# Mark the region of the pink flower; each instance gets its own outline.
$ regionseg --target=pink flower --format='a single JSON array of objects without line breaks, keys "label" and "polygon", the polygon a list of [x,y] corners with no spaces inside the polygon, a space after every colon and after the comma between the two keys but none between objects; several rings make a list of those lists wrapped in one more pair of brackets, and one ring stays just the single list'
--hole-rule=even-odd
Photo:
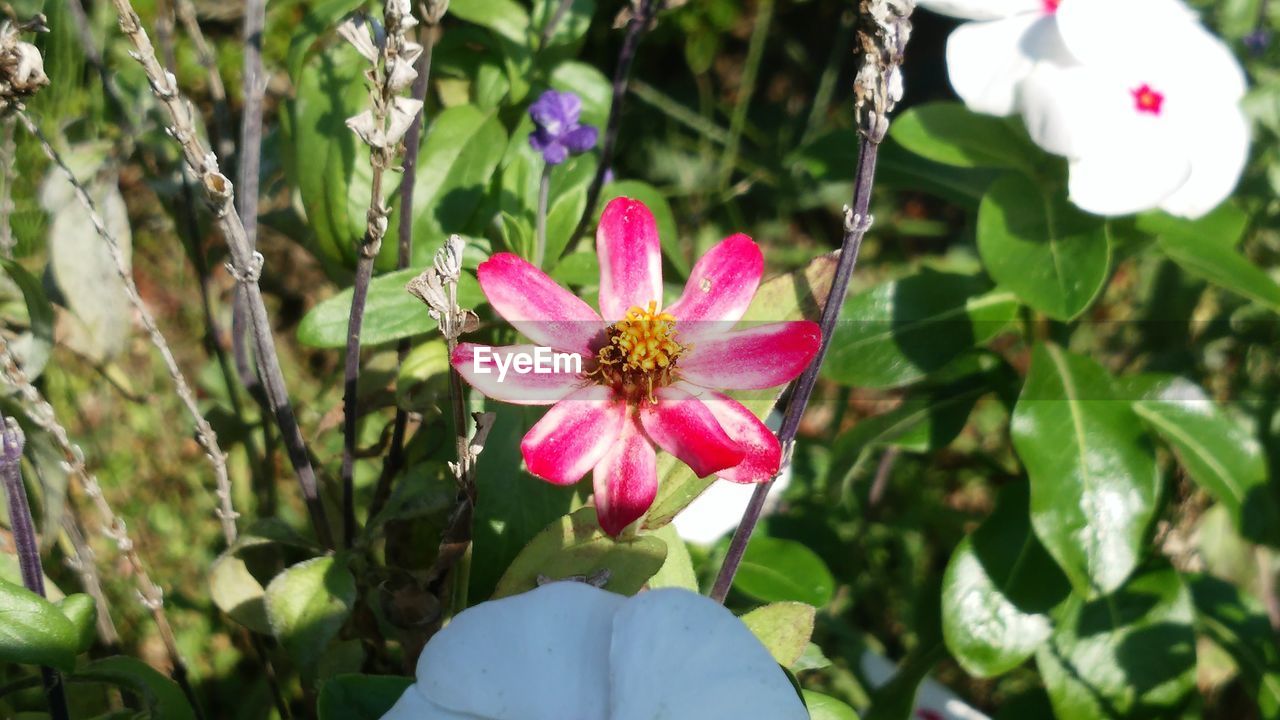
[{"label": "pink flower", "polygon": [[[596,237],[601,271],[598,312],[526,261],[508,252],[495,255],[478,267],[479,282],[493,309],[535,344],[499,347],[459,344],[451,362],[473,387],[501,402],[553,406],[525,436],[520,447],[530,473],[557,485],[572,485],[591,471],[599,525],[614,537],[645,513],[657,495],[656,446],[673,454],[703,478],[710,475],[741,483],[762,482],[778,472],[781,452],[777,439],[751,411],[718,390],[766,389],[784,384],[800,374],[820,347],[820,329],[809,321],[780,322],[733,329],[746,311],[760,283],[764,261],[759,247],[746,235],[734,234],[711,249],[694,267],[681,298],[664,309],[659,237],[653,215],[641,202],[618,197],[605,207]],[[532,366],[530,358],[545,357],[548,347],[567,361]]]}]

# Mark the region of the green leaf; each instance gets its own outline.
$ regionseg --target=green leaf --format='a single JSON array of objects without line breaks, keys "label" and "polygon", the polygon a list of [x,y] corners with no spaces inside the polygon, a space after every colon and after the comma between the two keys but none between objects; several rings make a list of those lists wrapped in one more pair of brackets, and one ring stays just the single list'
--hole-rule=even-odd
[{"label": "green leaf", "polygon": [[743,622],[769,651],[777,662],[784,667],[791,667],[804,653],[814,629],[816,612],[814,607],[801,602],[777,602],[757,608],[741,616]]},{"label": "green leaf", "polygon": [[19,664],[46,665],[65,670],[73,669],[80,642],[80,635],[76,626],[59,607],[21,586],[0,579],[0,660]]},{"label": "green leaf", "polygon": [[[467,234],[471,230],[483,230],[489,218],[473,219],[483,202],[508,140],[506,131],[495,113],[470,105],[446,108],[430,120],[419,155],[413,198],[413,262],[418,268],[429,264],[446,237],[453,233]],[[398,202],[388,225],[393,228],[399,226]]]},{"label": "green leaf", "polygon": [[[762,284],[743,318],[743,323],[756,323],[817,317],[829,291],[836,264],[834,258],[827,256],[814,259],[805,269],[774,278]],[[658,493],[645,518],[644,525],[647,529],[656,529],[668,523],[712,483],[714,478],[699,478],[685,465],[667,453],[661,453],[658,459],[657,472],[659,480]],[[770,413],[777,399],[778,390],[769,390],[728,393],[762,419]]]},{"label": "green leaf", "polygon": [[1051,633],[1050,611],[1069,595],[1070,585],[1032,533],[1028,517],[1029,495],[1027,484],[1015,483],[1002,490],[995,512],[954,550],[944,575],[942,593],[942,630],[948,650],[969,674],[980,677],[994,677],[1012,670],[1034,654]]},{"label": "green leaf", "polygon": [[1221,411],[1198,385],[1180,379],[1168,386],[1159,399],[1135,401],[1133,408],[1173,450],[1179,461],[1193,479],[1229,511],[1237,529],[1243,536],[1255,542],[1280,546],[1280,510],[1275,493],[1268,485],[1267,460],[1263,449],[1251,432],[1238,420]]},{"label": "green leaf", "polygon": [[530,18],[528,12],[523,5],[512,0],[451,0],[448,9],[449,14],[461,19],[481,26],[514,43],[525,44],[529,38]]},{"label": "green leaf", "polygon": [[442,406],[448,402],[450,369],[447,345],[442,338],[435,338],[414,348],[402,361],[396,383],[396,400],[399,407],[418,412],[424,412],[431,408]]},{"label": "green leaf", "polygon": [[1166,567],[1143,571],[1112,595],[1087,602],[1074,595],[1062,609],[1052,640],[1037,651],[1037,663],[1058,720],[1095,720],[1099,718],[1179,718],[1195,689],[1195,642],[1191,596],[1175,570]]},{"label": "green leaf", "polygon": [[[581,123],[595,126],[603,135],[603,132],[612,103],[612,84],[610,79],[592,65],[574,60],[570,60],[559,64],[552,71],[548,79],[550,87],[563,91],[576,93],[582,101]],[[574,0],[575,5],[581,4],[585,0]]]},{"label": "green leaf", "polygon": [[948,165],[966,168],[988,167],[1027,170],[1034,169],[1033,161],[1044,154],[1010,120],[974,113],[958,102],[934,102],[912,108],[894,120],[889,136],[909,150],[930,160]]},{"label": "green leaf", "polygon": [[810,720],[859,720],[858,714],[846,704],[832,697],[809,690],[802,690],[802,696],[809,712]]},{"label": "green leaf", "polygon": [[661,568],[648,580],[648,587],[652,589],[667,587],[676,587],[698,592],[699,586],[697,577],[687,545],[679,535],[674,525],[668,524],[651,533],[665,543],[667,548],[666,558]]},{"label": "green leaf", "polygon": [[65,597],[56,604],[71,623],[77,632],[76,654],[87,652],[92,645],[96,637],[97,607],[92,597],[88,595],[77,593]]},{"label": "green leaf", "polygon": [[513,561],[499,581],[493,595],[494,599],[526,592],[539,586],[539,579],[560,580],[572,577],[591,577],[603,571],[608,571],[608,578],[603,588],[622,595],[635,595],[662,566],[667,556],[667,545],[653,534],[617,540],[604,533],[598,525],[594,508],[586,507],[560,518],[532,539]]},{"label": "green leaf", "polygon": [[1158,248],[1170,259],[1183,269],[1227,290],[1257,302],[1275,311],[1280,311],[1280,287],[1269,274],[1236,250],[1234,246],[1243,233],[1244,227],[1237,211],[1233,212],[1229,209],[1217,211],[1197,221],[1176,220],[1160,215],[1144,216],[1138,223],[1138,228],[1156,236]]},{"label": "green leaf", "polygon": [[1064,193],[1046,194],[1044,190],[1021,174],[1009,173],[994,183],[983,198],[977,220],[977,244],[985,267],[999,285],[1013,292],[1028,305],[1058,320],[1070,320],[1085,310],[1101,290],[1109,274],[1110,244],[1103,220],[1083,213],[1072,206]]},{"label": "green leaf", "polygon": [[1096,591],[1106,595],[1120,586],[1137,565],[1143,551],[1147,528],[1154,516],[1161,482],[1153,451],[1138,417],[1127,403],[1117,399],[1112,382],[1104,369],[1091,359],[1067,353],[1057,346],[1045,344],[1034,348],[1029,374],[1012,416],[1011,427],[1014,446],[1025,467],[1031,481],[1031,521],[1037,535],[1081,594]]},{"label": "green leaf", "polygon": [[[658,228],[663,254],[679,273],[680,277],[687,277],[691,268],[691,264],[680,244],[674,215],[666,198],[658,189],[644,182],[633,180],[614,181],[604,186],[597,211],[602,211],[609,201],[618,197],[629,197],[640,201],[646,205],[653,214]],[[592,224],[600,218],[590,218]]]},{"label": "green leaf", "polygon": [[405,691],[413,682],[413,678],[397,676],[383,676],[347,674],[336,676],[325,682],[321,688],[317,703],[317,712],[320,720],[378,720],[387,713]]},{"label": "green leaf", "polygon": [[[362,346],[373,346],[431,332],[437,328],[436,322],[431,319],[424,303],[405,289],[406,283],[419,274],[419,270],[411,268],[374,277],[369,286],[361,335]],[[298,328],[298,339],[302,344],[318,348],[345,348],[353,290],[348,288],[314,306],[303,319]],[[463,272],[458,287],[458,301],[461,307],[474,308],[486,302],[477,280],[471,273]]]},{"label": "green leaf", "polygon": [[131,657],[118,655],[95,661],[82,668],[67,678],[69,683],[105,683],[125,689],[140,700],[149,718],[156,720],[195,720],[196,716],[181,688],[171,679],[140,660]]},{"label": "green leaf", "polygon": [[1280,647],[1273,641],[1274,633],[1264,611],[1257,602],[1229,583],[1209,575],[1190,576],[1189,584],[1196,612],[1196,627],[1230,654],[1234,659],[1257,704],[1261,719],[1266,720],[1280,720]]},{"label": "green leaf", "polygon": [[574,501],[575,488],[553,485],[524,471],[520,445],[522,437],[545,412],[544,408],[512,405],[484,399],[483,410],[495,413],[494,424],[476,466],[477,500],[474,520],[472,562],[468,597],[472,603],[487,599],[511,563],[536,535],[570,511]]},{"label": "green leaf", "polygon": [[1008,291],[993,291],[984,278],[925,270],[918,274],[883,284],[853,296],[846,301],[831,341],[829,355],[822,372],[825,376],[840,383],[863,387],[894,387],[914,382],[943,367],[965,351],[994,337],[1015,318],[1019,305],[1016,297]]},{"label": "green leaf", "polygon": [[261,584],[250,572],[244,560],[236,556],[233,549],[225,552],[214,561],[210,569],[210,596],[216,606],[234,620],[255,632],[269,636],[272,631],[266,615],[265,591]]},{"label": "green leaf", "polygon": [[351,611],[355,600],[356,590],[354,577],[344,563],[331,555],[304,561],[288,568],[275,577],[266,588],[266,604],[267,616],[274,636],[280,641],[296,664],[304,668],[313,666],[328,643],[335,638]]},{"label": "green leaf", "polygon": [[49,358],[54,342],[54,310],[39,279],[32,275],[21,265],[10,259],[0,259],[0,266],[22,293],[27,312],[29,329],[16,339],[9,342],[9,348],[20,362],[25,373],[33,379],[41,374]]},{"label": "green leaf", "polygon": [[798,602],[820,608],[826,605],[834,595],[835,580],[823,560],[805,545],[795,541],[756,535],[748,544],[733,585],[735,589],[763,602]]},{"label": "green leaf", "polygon": [[589,28],[595,8],[595,0],[572,0],[563,11],[557,9],[562,4],[560,0],[535,0],[533,8],[533,25],[540,43],[544,33],[544,29],[549,21],[560,12],[559,21],[542,49],[574,44],[583,38]]}]

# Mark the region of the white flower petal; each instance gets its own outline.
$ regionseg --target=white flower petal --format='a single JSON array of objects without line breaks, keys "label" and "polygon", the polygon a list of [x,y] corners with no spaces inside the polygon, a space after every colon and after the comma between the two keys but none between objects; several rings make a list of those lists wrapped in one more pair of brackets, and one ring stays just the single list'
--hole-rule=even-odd
[{"label": "white flower petal", "polygon": [[[627,598],[576,582],[555,582],[517,596],[479,604],[457,615],[424,649],[417,666],[418,687],[427,698],[448,709],[495,720],[557,720],[607,717],[609,686],[608,663],[613,617]],[[647,631],[666,630],[665,626],[653,625]]]},{"label": "white flower petal", "polygon": [[1197,218],[1206,214],[1224,201],[1234,190],[1248,158],[1250,138],[1249,122],[1243,112],[1233,107],[1219,119],[1206,123],[1189,144],[1191,152],[1191,174],[1186,182],[1160,204],[1160,208],[1171,214],[1189,218]]},{"label": "white flower petal", "polygon": [[976,20],[987,20],[1003,18],[1026,13],[1043,14],[1045,6],[1043,0],[920,0],[919,6],[940,14],[963,19]]},{"label": "white flower petal", "polygon": [[1023,82],[1019,99],[1019,104],[1027,131],[1034,142],[1048,152],[1069,157],[1079,157],[1097,149],[1114,131],[1108,124],[1108,113],[1101,112],[1094,102],[1100,85],[1109,82],[1105,74],[1082,66],[1064,66],[1052,63],[1038,65]]},{"label": "white flower petal", "polygon": [[1125,64],[1135,62],[1161,62],[1166,56],[1173,60],[1178,53],[1182,34],[1198,25],[1196,14],[1180,0],[1064,0],[1059,6],[1055,16],[1064,42],[1079,62],[1087,64]]},{"label": "white flower petal", "polygon": [[1135,146],[1110,148],[1070,162],[1069,171],[1069,188],[1070,200],[1081,209],[1097,215],[1110,216],[1126,215],[1155,208],[1185,182],[1190,173],[1190,163],[1184,154],[1167,152],[1159,143],[1143,143]]},{"label": "white flower petal", "polygon": [[[700,720],[739,720],[743,718],[767,718],[771,720],[807,720],[808,714],[789,681],[765,648],[733,614],[710,599],[682,589],[660,589],[647,592],[629,600],[618,613],[614,623],[612,648],[610,656],[612,691],[610,720],[654,720],[658,718],[696,718]],[[573,717],[604,717],[581,713]]]},{"label": "white flower petal", "polygon": [[946,54],[949,77],[953,87],[969,109],[982,113],[1004,116],[1015,112],[1018,87],[1039,62],[1064,58],[1065,50],[1058,35],[1052,17],[1038,14],[1024,14],[1004,19],[963,24],[953,31],[948,40]]},{"label": "white flower petal", "polygon": [[[672,520],[680,537],[688,542],[709,545],[737,527],[755,490],[756,485],[739,483],[723,480],[716,480]],[[771,515],[792,478],[792,470],[788,465],[774,482],[762,511],[763,515]]]},{"label": "white flower petal", "polygon": [[382,716],[381,720],[476,720],[475,716],[468,714],[460,714],[441,707],[427,699],[419,690],[416,684],[407,689],[392,708]]}]

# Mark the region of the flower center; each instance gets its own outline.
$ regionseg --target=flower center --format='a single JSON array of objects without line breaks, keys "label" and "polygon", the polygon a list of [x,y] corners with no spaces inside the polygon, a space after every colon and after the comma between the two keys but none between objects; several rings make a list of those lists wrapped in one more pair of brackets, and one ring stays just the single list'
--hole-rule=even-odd
[{"label": "flower center", "polygon": [[1063,0],[1042,0],[1043,11],[1047,14],[1055,14]]},{"label": "flower center", "polygon": [[1155,90],[1148,84],[1144,83],[1139,87],[1131,91],[1134,98],[1136,110],[1140,113],[1146,113],[1157,116],[1161,114],[1163,102],[1165,98],[1164,94]]},{"label": "flower center", "polygon": [[676,361],[687,348],[675,340],[675,318],[667,312],[657,312],[657,301],[650,301],[646,309],[634,305],[624,318],[608,328],[606,332],[606,342],[597,353],[599,377],[602,383],[613,387],[627,397],[636,400],[651,398],[653,389],[670,384],[673,380]]}]

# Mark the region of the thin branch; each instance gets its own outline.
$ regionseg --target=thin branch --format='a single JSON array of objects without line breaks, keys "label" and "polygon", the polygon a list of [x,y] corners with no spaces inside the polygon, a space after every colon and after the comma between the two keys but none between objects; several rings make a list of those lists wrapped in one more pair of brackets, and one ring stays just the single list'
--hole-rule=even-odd
[{"label": "thin branch", "polygon": [[543,50],[547,47],[557,28],[565,15],[573,4],[574,0],[559,0],[555,10],[542,29],[539,40],[539,50]]},{"label": "thin branch", "polygon": [[[436,31],[440,17],[429,6],[422,9],[424,24],[419,33],[419,40],[423,50],[416,67],[417,74],[411,92],[412,98],[422,104],[418,114],[410,126],[405,138],[405,156],[403,162],[403,176],[400,187],[400,220],[398,228],[397,268],[402,270],[408,268],[412,259],[413,197],[416,184],[417,164],[425,121],[426,109],[425,104]],[[398,406],[395,413],[390,448],[381,470],[367,517],[373,519],[389,499],[394,477],[404,465],[404,451],[408,422],[408,411]],[[397,368],[403,363],[411,348],[411,342],[407,337],[397,344]]]},{"label": "thin branch", "polygon": [[[241,120],[238,171],[238,209],[244,224],[246,240],[251,250],[256,250],[258,218],[259,183],[263,120],[263,101],[267,83],[262,58],[262,36],[265,25],[265,0],[246,0],[243,30],[243,54],[244,60],[243,81],[244,103]],[[257,373],[253,367],[247,342],[250,319],[247,300],[240,287],[236,287],[232,309],[232,347],[241,384],[266,409],[265,400]]]},{"label": "thin branch", "polygon": [[143,300],[134,281],[129,261],[118,241],[108,229],[92,198],[38,127],[25,112],[20,110],[15,113],[19,120],[39,142],[45,154],[57,166],[74,189],[76,197],[89,216],[99,236],[106,242],[127,296],[163,361],[178,396],[195,423],[197,436],[214,470],[216,492],[220,505],[217,512],[227,545],[234,543],[237,535],[235,520],[238,515],[232,506],[231,487],[226,466],[226,457],[219,445],[215,432],[200,410],[192,390],[149,309]]},{"label": "thin branch", "polygon": [[137,14],[128,0],[111,0],[119,17],[119,25],[134,47],[133,55],[144,69],[154,94],[167,109],[171,121],[170,132],[180,144],[186,161],[198,179],[213,212],[215,222],[228,246],[231,258],[228,269],[242,287],[249,308],[256,353],[270,407],[275,416],[309,511],[314,529],[321,543],[328,547],[335,547],[307,448],[288,397],[269,319],[258,282],[263,263],[262,256],[249,245],[242,221],[235,208],[233,187],[228,178],[219,171],[217,157],[204,146],[197,133],[193,110],[177,88],[176,78],[161,65]]},{"label": "thin branch", "polygon": [[16,165],[15,120],[5,118],[0,129],[0,237],[0,257],[12,258],[16,244],[11,225],[11,216],[15,207],[13,199],[13,186],[16,180]]},{"label": "thin branch", "polygon": [[[878,148],[889,130],[888,114],[900,98],[902,56],[911,31],[910,15],[914,8],[914,0],[861,0],[858,33],[862,61],[855,83],[855,108],[861,135],[860,147],[851,207],[845,207],[841,255],[821,317],[822,340],[817,354],[796,382],[778,435],[783,451],[781,469],[789,466],[800,422],[813,391],[855,268],[862,241],[872,222],[869,207],[874,181]],[[712,599],[722,603],[727,595],[752,533],[759,519],[771,485],[771,480],[757,485],[732,541],[711,593]]]},{"label": "thin branch", "polygon": [[171,665],[171,675],[184,691],[192,705],[196,707],[196,696],[188,678],[187,667],[181,656],[172,627],[165,612],[163,590],[153,582],[130,537],[125,523],[114,511],[104,496],[97,478],[87,470],[82,449],[72,442],[66,429],[58,420],[53,408],[31,382],[10,351],[7,342],[0,336],[0,373],[8,384],[16,389],[22,401],[28,418],[51,437],[62,454],[68,476],[78,480],[85,494],[90,498],[99,518],[102,533],[117,546],[136,582],[139,600],[147,608],[156,624]]},{"label": "thin branch", "polygon": [[[595,214],[606,175],[610,169],[618,136],[622,110],[627,93],[631,71],[641,38],[651,25],[661,4],[660,0],[639,0],[634,6],[635,10],[628,23],[626,33],[619,54],[612,85],[613,89],[611,106],[601,147],[600,159],[592,182],[589,187],[585,211],[571,238],[575,239],[581,236]],[[572,241],[566,245],[566,250],[574,246]]]},{"label": "thin branch", "polygon": [[231,157],[234,151],[234,143],[226,91],[218,68],[216,55],[204,35],[200,27],[195,7],[191,0],[173,0],[173,5],[176,16],[195,46],[198,60],[207,73],[210,96],[213,102],[214,114],[214,123],[217,133],[217,152],[223,159]]},{"label": "thin branch", "polygon": [[80,577],[82,586],[94,601],[97,608],[97,617],[96,622],[101,642],[110,649],[118,648],[120,637],[110,613],[110,606],[103,590],[95,553],[85,538],[78,520],[73,512],[63,512],[62,517],[62,527],[64,535],[72,549],[63,562]]}]

